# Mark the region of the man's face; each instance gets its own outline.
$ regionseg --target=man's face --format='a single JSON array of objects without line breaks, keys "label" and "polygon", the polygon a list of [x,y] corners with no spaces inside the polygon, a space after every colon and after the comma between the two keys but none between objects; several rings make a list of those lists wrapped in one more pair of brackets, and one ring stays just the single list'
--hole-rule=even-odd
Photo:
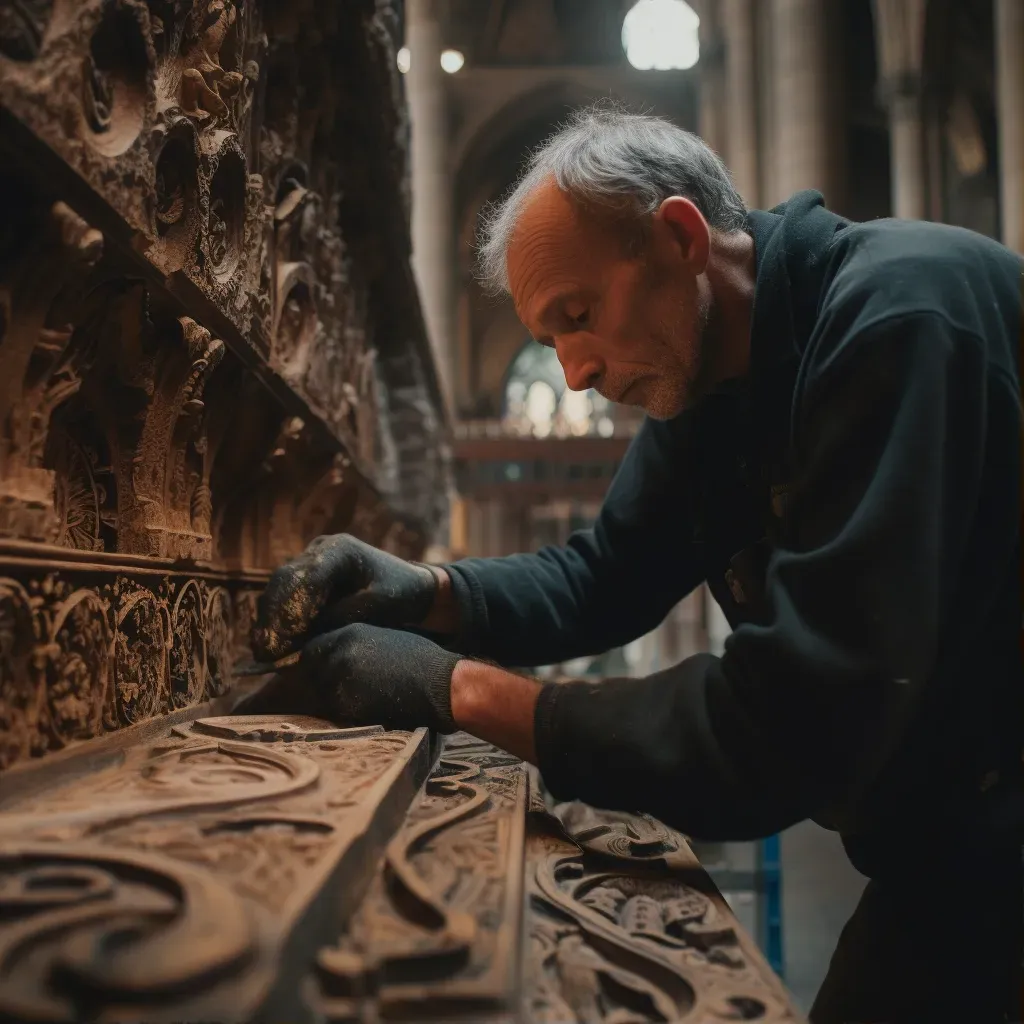
[{"label": "man's face", "polygon": [[588,214],[551,181],[534,191],[520,217],[509,248],[507,265],[511,292],[519,317],[539,342],[554,347],[571,390],[595,389],[610,401],[642,407],[654,419],[670,419],[692,404],[702,393],[701,375],[710,297],[707,283],[664,225],[657,226],[639,253],[628,254],[621,229],[603,215]]}]

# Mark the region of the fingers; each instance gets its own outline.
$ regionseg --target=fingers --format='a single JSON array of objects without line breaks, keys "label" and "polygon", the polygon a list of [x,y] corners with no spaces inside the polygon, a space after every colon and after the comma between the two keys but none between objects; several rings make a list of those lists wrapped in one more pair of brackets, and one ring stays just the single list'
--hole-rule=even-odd
[{"label": "fingers", "polygon": [[329,632],[351,623],[369,623],[384,627],[398,628],[403,626],[408,615],[407,602],[398,601],[384,588],[375,582],[359,591],[337,598],[320,612],[312,630],[317,633]]},{"label": "fingers", "polygon": [[373,626],[357,623],[315,637],[304,647],[300,665],[307,682],[319,695],[328,717],[340,724],[375,724],[380,717],[379,696],[373,681],[374,659],[385,631]]},{"label": "fingers", "polygon": [[387,631],[381,628],[361,623],[354,623],[314,636],[304,647],[299,664],[305,672],[316,681],[323,681],[331,674],[342,673],[350,676],[360,668],[373,670],[369,660],[376,652],[379,642]]},{"label": "fingers", "polygon": [[369,571],[363,543],[347,534],[316,538],[300,556],[276,570],[259,600],[257,617],[252,636],[253,653],[261,660],[275,660],[297,649],[305,639],[318,616],[334,597],[352,593],[367,585]]}]

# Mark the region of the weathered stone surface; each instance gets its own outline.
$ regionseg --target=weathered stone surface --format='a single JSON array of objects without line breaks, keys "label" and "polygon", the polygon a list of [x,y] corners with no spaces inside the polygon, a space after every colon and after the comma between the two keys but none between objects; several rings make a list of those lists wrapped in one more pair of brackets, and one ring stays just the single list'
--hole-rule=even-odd
[{"label": "weathered stone surface", "polygon": [[515,1013],[520,983],[519,956],[523,905],[522,872],[528,779],[523,764],[486,744],[449,742],[432,774],[388,848],[369,892],[338,945],[321,951],[317,964],[323,1014],[331,1021],[360,1021],[375,1013],[385,1018],[493,1020]]},{"label": "weathered stone surface", "polygon": [[598,811],[580,804],[551,805],[535,772],[505,753],[462,733],[448,739],[434,770],[385,853],[373,884],[337,943],[319,952],[315,975],[318,1010],[332,1024],[359,1024],[377,1020],[570,1022],[631,1024],[640,1022],[757,1020],[796,1024],[801,1018],[751,940],[743,933],[683,837],[648,817]]},{"label": "weathered stone surface", "polygon": [[[15,635],[0,699],[3,763],[196,703],[211,689],[203,675],[216,662],[214,691],[226,686],[228,668],[213,650],[239,651],[262,579],[319,534],[348,531],[403,555],[418,556],[442,519],[448,487],[443,424],[409,265],[407,165],[388,4],[284,5],[268,0],[21,0],[0,6],[0,544],[0,576],[9,551],[36,563],[13,572],[10,593],[33,610],[15,616],[33,632]],[[43,699],[37,697],[52,660],[63,600],[74,600],[73,627],[90,617],[92,654],[59,670],[63,680]],[[162,592],[124,598],[135,568],[174,577]],[[227,627],[203,588],[246,602]],[[118,673],[136,673],[120,706],[107,690]],[[66,559],[81,567],[88,552],[96,571],[64,573]]]},{"label": "weathered stone surface", "polygon": [[743,932],[682,836],[650,818],[596,811],[581,804],[551,806],[533,774],[531,824],[526,841],[527,912],[524,1014],[526,1020],[603,1022],[759,1020],[789,1024],[802,1020],[751,938]]},{"label": "weathered stone surface", "polygon": [[128,749],[120,765],[81,777],[3,810],[0,827],[0,1012],[15,1019],[80,1020],[84,1015],[155,1021],[281,1019],[303,1014],[297,974],[335,927],[332,911],[355,898],[369,880],[375,858],[398,823],[429,765],[428,735],[357,729],[349,733],[313,719],[284,720],[253,742],[227,740],[207,734],[225,728],[222,720],[175,727],[158,740]]}]

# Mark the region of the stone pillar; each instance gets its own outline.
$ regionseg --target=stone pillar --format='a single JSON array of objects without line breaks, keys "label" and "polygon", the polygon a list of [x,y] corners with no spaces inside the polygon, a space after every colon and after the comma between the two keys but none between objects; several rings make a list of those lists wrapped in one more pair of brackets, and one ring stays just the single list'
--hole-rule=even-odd
[{"label": "stone pillar", "polygon": [[736,186],[748,207],[758,207],[760,200],[758,155],[757,62],[755,0],[725,0],[722,10],[726,55],[725,80],[726,114],[726,143],[725,156]]},{"label": "stone pillar", "polygon": [[879,91],[889,114],[890,138],[891,197],[892,215],[899,218],[922,219],[927,216],[927,169],[921,82],[925,26],[926,0],[874,0],[874,25],[880,78]]},{"label": "stone pillar", "polygon": [[759,131],[758,160],[758,180],[760,203],[763,208],[769,208],[785,197],[780,195],[776,182],[776,142],[774,92],[774,56],[772,52],[772,12],[768,2],[760,0],[756,5],[755,19],[757,58],[756,68],[757,110]]},{"label": "stone pillar", "polygon": [[889,111],[890,143],[891,207],[893,217],[908,219],[924,219],[926,215],[926,171],[923,127],[919,88],[911,84],[907,90],[890,94],[887,103]]},{"label": "stone pillar", "polygon": [[420,293],[428,333],[437,366],[442,391],[451,409],[453,329],[454,325],[452,184],[448,160],[449,145],[448,112],[445,73],[439,64],[443,44],[437,0],[406,0],[406,44],[410,52],[410,67],[405,79],[411,126],[412,217],[413,267]]},{"label": "stone pillar", "polygon": [[699,74],[699,135],[721,158],[726,159],[727,132],[725,102],[725,77],[724,42],[718,0],[695,0],[693,5],[700,19],[699,30],[700,59],[698,64]]},{"label": "stone pillar", "polygon": [[997,76],[997,98],[1000,162],[1000,190],[1002,238],[1005,245],[1024,254],[1024,2],[1020,0],[996,0],[995,9],[995,35]]},{"label": "stone pillar", "polygon": [[769,0],[771,16],[771,44],[775,140],[775,188],[782,199],[801,189],[813,188],[822,192],[829,207],[842,209],[845,126],[837,115],[837,48],[832,37],[828,11],[832,0]]}]

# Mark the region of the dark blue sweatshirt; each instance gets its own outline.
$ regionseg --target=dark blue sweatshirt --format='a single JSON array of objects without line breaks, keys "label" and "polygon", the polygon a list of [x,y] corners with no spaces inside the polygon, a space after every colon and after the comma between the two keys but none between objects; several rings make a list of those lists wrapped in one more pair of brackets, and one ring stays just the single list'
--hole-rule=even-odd
[{"label": "dark blue sweatshirt", "polygon": [[930,223],[887,220],[853,224],[824,209],[820,194],[804,191],[770,212],[750,211],[748,223],[758,258],[749,373],[669,422],[646,420],[620,468],[593,528],[575,534],[564,547],[497,559],[467,559],[450,566],[464,626],[459,649],[511,666],[547,664],[619,646],[652,630],[678,601],[706,580],[734,627],[721,658],[701,654],[648,678],[544,685],[536,710],[535,735],[541,773],[555,797],[651,813],[690,835],[712,840],[764,836],[809,816],[852,836],[891,828],[954,827],[978,793],[1019,771],[1024,712],[1020,633],[1022,259],[975,232]]}]

